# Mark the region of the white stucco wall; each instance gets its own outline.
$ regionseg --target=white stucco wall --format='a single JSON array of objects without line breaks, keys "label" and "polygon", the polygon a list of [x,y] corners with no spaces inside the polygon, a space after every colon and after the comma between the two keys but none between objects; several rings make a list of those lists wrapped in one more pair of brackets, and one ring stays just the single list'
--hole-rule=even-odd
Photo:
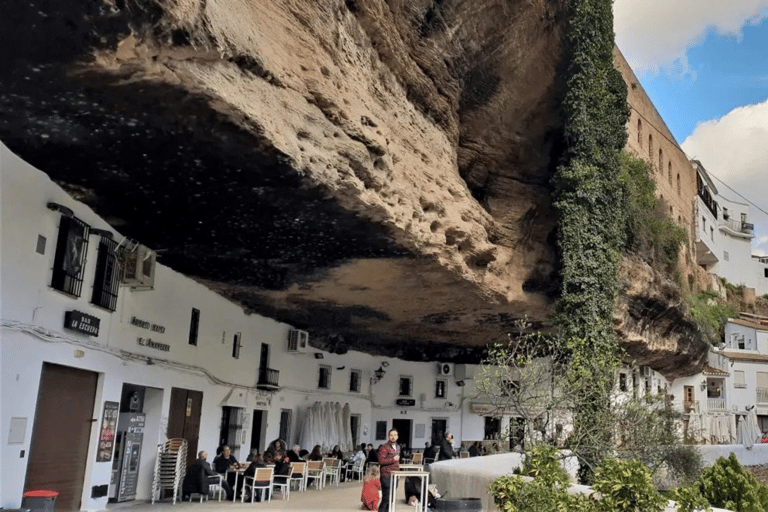
[{"label": "white stucco wall", "polygon": [[[394,419],[409,419],[412,423],[411,445],[419,450],[430,437],[432,418],[444,418],[457,441],[483,439],[484,418],[470,412],[469,399],[473,393],[472,379],[460,388],[452,376],[445,377],[445,398],[435,398],[436,364],[399,361],[351,351],[343,355],[323,353],[323,359],[314,358],[315,348],[302,355],[286,352],[288,325],[257,315],[251,315],[199,284],[159,264],[156,269],[154,290],[137,291],[121,286],[115,313],[90,304],[99,236],[90,236],[81,297],[74,298],[49,287],[61,214],[45,207],[50,200],[71,209],[76,217],[94,227],[114,231],[88,207],[75,201],[41,172],[24,163],[0,143],[1,294],[2,316],[0,367],[0,428],[4,434],[0,455],[0,507],[15,508],[20,505],[31,444],[42,365],[46,362],[93,371],[99,375],[82,500],[82,510],[104,510],[106,498],[90,499],[91,487],[110,483],[112,462],[94,462],[104,401],[120,401],[124,383],[148,387],[144,405],[147,421],[139,477],[138,499],[149,498],[156,445],[165,440],[172,387],[203,391],[201,422],[198,446],[214,454],[218,442],[222,405],[244,407],[246,415],[242,448],[234,455],[244,460],[250,448],[251,415],[255,409],[265,411],[266,425],[260,449],[278,436],[281,409],[293,410],[291,443],[295,442],[306,411],[315,401],[349,403],[352,413],[360,415],[360,442],[378,443],[375,438],[375,421],[386,421],[389,429]],[[270,367],[280,372],[278,393],[255,390],[262,342],[270,345]],[[97,338],[63,328],[65,311],[77,310],[101,319]],[[415,406],[397,407],[398,377],[412,375]],[[12,417],[28,419],[23,443],[10,445],[6,442]],[[188,343],[191,308],[201,310],[197,347]],[[318,389],[319,364],[332,366],[330,389]],[[162,334],[130,324],[133,316],[165,328]],[[349,375],[353,369],[362,371],[360,392],[349,392]],[[383,360],[391,363],[383,380],[371,386],[370,379]],[[139,336],[171,346],[167,352],[138,344]],[[241,332],[240,359],[232,358],[233,335]],[[35,252],[39,234],[47,239],[44,255]]]}]

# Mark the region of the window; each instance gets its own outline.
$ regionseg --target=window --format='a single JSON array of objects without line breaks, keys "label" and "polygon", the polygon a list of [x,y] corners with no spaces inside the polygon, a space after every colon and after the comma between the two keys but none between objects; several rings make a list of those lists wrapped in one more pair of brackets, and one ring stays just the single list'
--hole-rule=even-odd
[{"label": "window", "polygon": [[746,388],[745,373],[746,372],[742,371],[738,370],[734,371],[734,387],[737,388]]},{"label": "window", "polygon": [[484,440],[493,440],[498,439],[501,432],[501,422],[500,418],[485,416],[484,435]]},{"label": "window", "polygon": [[350,371],[350,375],[349,392],[360,392],[361,370],[354,369]]},{"label": "window", "polygon": [[241,333],[239,332],[234,334],[233,341],[233,346],[232,357],[236,359],[239,359],[241,343]]},{"label": "window", "polygon": [[360,442],[360,435],[359,435],[361,420],[361,416],[358,414],[352,414],[350,417],[350,431],[354,447],[355,446],[359,446]]},{"label": "window", "polygon": [[87,248],[88,244],[87,240],[89,229],[87,225],[78,219],[71,217],[62,216],[60,222],[59,233],[54,261],[51,287],[79,298],[81,293]]},{"label": "window", "polygon": [[628,389],[627,384],[627,376],[626,374],[622,372],[623,373],[619,373],[619,390],[625,393]]},{"label": "window", "polygon": [[653,139],[652,135],[649,134],[649,160],[652,165],[653,161],[654,155],[653,146]]},{"label": "window", "polygon": [[741,221],[742,223],[746,223],[747,221],[747,214],[745,213],[741,213]]},{"label": "window", "polygon": [[714,228],[712,227],[710,227],[710,235],[711,241],[714,241]]},{"label": "window", "polygon": [[190,323],[189,340],[189,344],[192,345],[197,346],[198,334],[200,314],[200,310],[192,307]]},{"label": "window", "polygon": [[502,383],[502,394],[505,396],[515,396],[519,390],[520,386],[520,382],[513,380],[503,380]]},{"label": "window", "polygon": [[703,215],[702,217],[702,228],[705,233],[706,231],[706,219]]},{"label": "window", "polygon": [[659,172],[663,173],[663,152],[661,148],[660,148],[658,152],[658,158]]},{"label": "window", "polygon": [[638,119],[637,124],[637,141],[640,147],[642,147],[642,142],[643,144],[642,137],[643,139],[642,132],[642,123],[640,119]]},{"label": "window", "polygon": [[330,389],[331,375],[331,367],[327,365],[319,365],[319,373],[318,388],[323,389]]},{"label": "window", "polygon": [[399,385],[399,396],[404,396],[408,397],[412,396],[412,377],[408,376],[400,376]]},{"label": "window", "polygon": [[387,440],[387,425],[386,421],[377,421],[376,423],[375,440]]},{"label": "window", "polygon": [[435,398],[444,398],[446,397],[445,386],[446,381],[438,379],[436,381],[435,394]]},{"label": "window", "polygon": [[729,218],[729,213],[727,208],[723,207],[722,212],[722,216],[724,220],[728,220]]},{"label": "window", "polygon": [[728,251],[724,251],[724,259],[725,261],[729,261],[729,253]]},{"label": "window", "polygon": [[679,196],[681,193],[681,182],[680,175],[678,172],[676,180],[677,182],[677,192]]},{"label": "window", "polygon": [[44,255],[47,241],[46,237],[42,236],[43,235],[38,235],[36,247],[36,252],[39,254]]},{"label": "window", "polygon": [[291,439],[292,409],[281,409],[280,421],[279,430],[279,439],[286,440]]},{"label": "window", "polygon": [[[672,161],[668,162],[667,171],[668,169],[668,179],[671,185],[672,168],[672,164],[671,162]],[[660,170],[662,177],[663,179],[663,169]]]},{"label": "window", "polygon": [[764,268],[764,277],[768,278],[768,268]]},{"label": "window", "polygon": [[120,276],[118,254],[117,249],[118,245],[116,241],[106,237],[101,237],[98,248],[98,252],[92,296],[91,301],[94,305],[102,307],[111,311],[115,311],[120,281]]}]

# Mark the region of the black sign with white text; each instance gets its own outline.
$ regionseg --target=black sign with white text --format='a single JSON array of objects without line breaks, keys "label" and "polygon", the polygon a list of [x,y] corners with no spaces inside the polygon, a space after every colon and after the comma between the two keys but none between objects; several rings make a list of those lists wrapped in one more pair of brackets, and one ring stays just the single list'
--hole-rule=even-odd
[{"label": "black sign with white text", "polygon": [[411,399],[401,398],[396,400],[396,405],[401,406],[415,406],[415,399]]},{"label": "black sign with white text", "polygon": [[65,312],[65,320],[64,327],[81,333],[93,336],[99,336],[100,319],[96,317],[75,310]]}]

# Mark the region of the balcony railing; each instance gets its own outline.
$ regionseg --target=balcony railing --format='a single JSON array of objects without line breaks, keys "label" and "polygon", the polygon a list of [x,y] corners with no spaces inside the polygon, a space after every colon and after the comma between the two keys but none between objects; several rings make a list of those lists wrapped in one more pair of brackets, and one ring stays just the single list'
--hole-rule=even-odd
[{"label": "balcony railing", "polygon": [[754,224],[746,222],[736,219],[718,219],[718,226],[724,227],[735,233],[741,233],[751,235],[754,233]]},{"label": "balcony railing", "polygon": [[278,387],[279,377],[279,371],[269,368],[259,368],[259,373],[257,385],[256,387],[259,389],[268,390],[277,390],[279,386]]},{"label": "balcony railing", "polygon": [[722,411],[726,410],[726,400],[723,398],[707,398],[707,406],[709,411]]},{"label": "balcony railing", "polygon": [[768,404],[768,388],[762,388],[758,387],[757,389],[756,387],[756,399],[757,403],[766,404]]}]

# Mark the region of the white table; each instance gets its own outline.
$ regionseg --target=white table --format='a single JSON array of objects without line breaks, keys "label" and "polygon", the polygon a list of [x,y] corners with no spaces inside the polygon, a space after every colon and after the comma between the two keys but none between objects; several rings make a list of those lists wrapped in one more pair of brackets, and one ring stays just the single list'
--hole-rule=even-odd
[{"label": "white table", "polygon": [[243,474],[250,464],[251,463],[244,463],[239,465],[241,466],[236,469],[232,468],[228,468],[224,475],[225,482],[229,473],[234,473],[235,475],[234,485],[233,492],[233,502],[236,502],[238,480],[240,475]]},{"label": "white table", "polygon": [[397,485],[398,479],[408,477],[419,477],[421,481],[421,493],[419,505],[419,509],[423,512],[427,512],[427,497],[429,477],[429,473],[424,471],[420,465],[401,465],[399,471],[392,471],[390,489],[389,512],[395,512],[396,508],[395,504]]}]

